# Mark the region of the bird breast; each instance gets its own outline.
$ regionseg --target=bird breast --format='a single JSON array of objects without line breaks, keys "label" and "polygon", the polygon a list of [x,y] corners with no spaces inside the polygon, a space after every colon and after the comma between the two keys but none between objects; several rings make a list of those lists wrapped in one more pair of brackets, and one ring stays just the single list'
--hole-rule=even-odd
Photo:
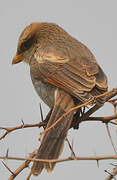
[{"label": "bird breast", "polygon": [[46,104],[50,107],[50,108],[54,106],[55,96],[55,92],[57,88],[53,86],[52,85],[45,82],[43,81],[45,80],[38,80],[36,79],[31,75],[32,82],[36,91],[39,96],[44,102]]}]

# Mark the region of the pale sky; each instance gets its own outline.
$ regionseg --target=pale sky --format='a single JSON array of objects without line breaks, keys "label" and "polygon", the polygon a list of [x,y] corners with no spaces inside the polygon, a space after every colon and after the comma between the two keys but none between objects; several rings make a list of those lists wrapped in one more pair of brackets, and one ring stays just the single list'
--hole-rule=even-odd
[{"label": "pale sky", "polygon": [[[49,1],[45,0],[22,0],[18,1],[14,0],[9,1],[5,0],[1,0],[0,3],[0,68],[0,110],[0,127],[6,127],[20,125],[21,123],[21,119],[23,119],[24,123],[36,123],[40,121],[39,103],[41,102],[33,87],[30,77],[28,65],[23,63],[13,66],[11,65],[12,59],[16,52],[17,41],[20,34],[24,27],[35,21],[44,21],[55,22],[61,26],[73,36],[85,44],[92,51],[101,67],[107,75],[110,89],[117,87],[116,76],[116,71],[117,65],[116,61],[117,57],[117,1],[115,0],[59,0],[60,1],[54,0]],[[77,156],[110,155],[114,155],[114,152],[110,143],[104,123],[95,122],[91,123],[92,122],[86,123],[81,123],[78,131],[70,130],[68,137],[70,140],[74,139],[74,150]],[[109,163],[112,162],[117,162],[112,160],[108,161],[99,161],[99,168],[97,168],[96,161],[78,161],[66,162],[57,164],[53,172],[49,174],[44,170],[39,177],[32,176],[30,180],[38,180],[36,179],[44,180],[47,178],[52,180],[65,179],[69,180],[74,179],[85,180],[83,179],[98,180],[103,180],[106,176],[105,169],[111,171],[112,167]],[[30,129],[23,129],[16,132],[16,131],[10,134],[0,142],[0,156],[5,155],[8,147],[9,149],[9,156],[27,157],[29,153],[39,146],[38,139],[42,129],[34,128]],[[103,108],[95,114],[98,116],[105,116],[113,114],[112,106],[106,103],[104,108]],[[0,162],[0,179],[7,180],[10,174]],[[16,177],[16,180],[25,180],[30,169],[25,169],[20,175]],[[7,163],[9,167],[13,170],[22,163],[18,161],[9,161]],[[64,151],[61,157],[67,157],[70,155],[70,151],[65,143]],[[111,131],[114,141],[117,145],[116,141],[117,137],[115,133],[115,127],[110,124]],[[42,102],[44,115],[49,110]],[[0,131],[0,135],[4,132]]]}]

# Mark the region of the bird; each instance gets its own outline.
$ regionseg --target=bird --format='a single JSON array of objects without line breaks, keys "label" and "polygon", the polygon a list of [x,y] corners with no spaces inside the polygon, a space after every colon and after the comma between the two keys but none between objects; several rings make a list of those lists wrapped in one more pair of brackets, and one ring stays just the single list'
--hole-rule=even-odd
[{"label": "bird", "polygon": [[[54,123],[66,112],[77,105],[87,102],[91,98],[97,95],[103,94],[108,91],[108,84],[107,77],[102,69],[98,63],[95,57],[89,49],[82,43],[73,37],[65,30],[61,27],[55,23],[45,22],[33,22],[24,29],[19,37],[18,42],[16,54],[12,60],[12,64],[16,64],[23,61],[29,65],[32,82],[37,93],[44,102],[44,103],[48,105],[51,110],[46,129]],[[62,119],[56,126],[45,133],[41,141],[41,143],[37,151],[36,158],[39,159],[57,159],[62,152],[64,144],[65,139],[74,117],[75,112],[71,112]],[[50,173],[54,168],[56,163],[42,162],[34,162],[31,169],[32,174],[38,176],[44,168]],[[94,100],[92,105],[96,105],[97,107],[101,107],[105,101],[105,97],[101,97]]]}]

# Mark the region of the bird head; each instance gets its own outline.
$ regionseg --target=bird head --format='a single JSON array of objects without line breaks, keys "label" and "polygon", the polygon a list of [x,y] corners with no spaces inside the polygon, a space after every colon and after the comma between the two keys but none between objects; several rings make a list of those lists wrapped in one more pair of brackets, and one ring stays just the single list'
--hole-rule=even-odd
[{"label": "bird head", "polygon": [[17,51],[16,54],[13,59],[12,64],[16,64],[22,61],[26,61],[24,62],[30,63],[30,60],[32,56],[34,51],[35,51],[36,46],[35,45],[37,40],[36,36],[41,23],[33,23],[31,24],[24,29],[21,34],[18,41]]}]

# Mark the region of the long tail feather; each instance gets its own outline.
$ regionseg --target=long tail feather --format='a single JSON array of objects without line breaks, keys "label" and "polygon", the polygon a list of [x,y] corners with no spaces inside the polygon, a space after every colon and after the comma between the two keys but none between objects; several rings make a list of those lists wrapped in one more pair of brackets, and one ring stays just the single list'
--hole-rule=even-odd
[{"label": "long tail feather", "polygon": [[[63,148],[65,138],[70,127],[72,121],[73,115],[73,113],[70,113],[70,114],[63,118],[63,120],[58,123],[55,127],[51,129],[45,134],[43,138],[40,146],[37,153],[36,158],[43,159],[57,159],[61,153]],[[60,90],[58,89],[56,93],[55,104],[52,113],[48,122],[47,128],[51,126],[62,114],[66,112],[75,105],[74,104],[72,97],[68,94],[62,90]],[[34,175],[39,175],[41,172],[44,167],[48,172],[51,172],[53,169],[55,165],[55,163],[50,163],[34,162],[34,163],[31,170]]]}]

